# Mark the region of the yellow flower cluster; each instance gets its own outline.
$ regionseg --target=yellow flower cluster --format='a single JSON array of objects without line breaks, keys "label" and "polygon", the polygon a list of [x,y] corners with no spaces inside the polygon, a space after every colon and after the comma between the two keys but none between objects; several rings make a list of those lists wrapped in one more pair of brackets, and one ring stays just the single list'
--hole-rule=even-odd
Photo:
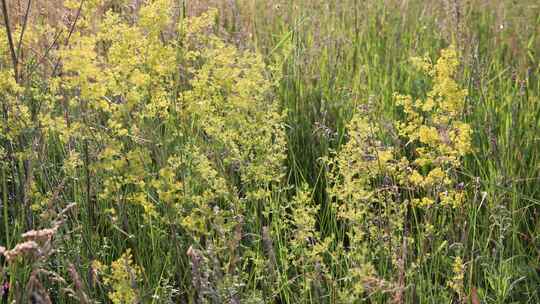
[{"label": "yellow flower cluster", "polygon": [[[342,147],[333,163],[339,174],[331,179],[339,181],[330,193],[340,201],[347,201],[347,204],[340,205],[340,213],[342,217],[351,220],[364,213],[365,202],[377,198],[381,191],[376,191],[381,181],[386,192],[397,190],[393,186],[399,187],[400,191],[407,189],[407,193],[414,193],[410,198],[413,204],[431,207],[436,201],[443,205],[460,206],[464,195],[458,186],[454,171],[460,167],[462,157],[471,152],[471,127],[460,119],[467,91],[460,88],[453,78],[458,65],[457,54],[453,47],[441,51],[441,56],[435,65],[430,65],[426,59],[414,59],[413,63],[433,78],[433,87],[424,100],[419,99],[414,102],[411,96],[396,95],[396,101],[404,110],[404,120],[396,122],[396,127],[401,138],[405,145],[401,148],[383,145],[379,128],[366,112],[357,113],[348,125],[349,141]],[[358,209],[355,202],[360,202]]]},{"label": "yellow flower cluster", "polygon": [[[110,291],[108,295],[113,304],[137,303],[139,300],[139,292],[137,286],[140,282],[142,273],[142,269],[133,262],[131,251],[129,249],[116,260],[112,262],[109,269],[108,269],[111,273],[104,277],[104,283],[111,287],[112,291]],[[98,263],[94,263],[100,271],[104,271],[105,267]]]},{"label": "yellow flower cluster", "polygon": [[433,86],[426,98],[414,101],[411,96],[395,95],[396,101],[403,109],[403,119],[395,123],[399,138],[388,139],[389,135],[384,133],[385,129],[368,111],[358,111],[347,126],[348,140],[336,153],[335,157],[327,161],[331,169],[328,178],[332,184],[329,188],[329,195],[336,202],[338,218],[348,224],[348,241],[354,250],[363,252],[368,245],[373,255],[392,257],[393,265],[398,268],[403,264],[401,253],[410,241],[404,231],[409,206],[424,209],[447,206],[457,208],[461,206],[465,198],[463,186],[458,182],[456,171],[461,167],[462,157],[471,152],[471,127],[460,118],[468,91],[460,88],[453,78],[458,66],[457,54],[453,47],[441,51],[440,57],[433,66],[427,59],[413,59],[413,63],[433,79]]},{"label": "yellow flower cluster", "polygon": [[468,94],[466,89],[461,89],[453,78],[459,64],[456,51],[453,47],[441,51],[441,56],[434,65],[429,64],[426,59],[422,60],[416,58],[411,61],[415,66],[433,78],[433,87],[424,100],[419,99],[413,102],[411,96],[396,95],[397,104],[402,106],[406,115],[405,121],[400,124],[400,134],[412,140],[417,140],[435,149],[438,145],[439,153],[449,156],[453,160],[470,152],[470,127],[460,119],[465,106],[465,99]]},{"label": "yellow flower cluster", "polygon": [[[0,48],[0,97],[7,112],[1,117],[0,140],[25,143],[29,139],[38,140],[56,153],[54,165],[72,193],[89,205],[84,214],[100,225],[129,234],[132,225],[181,231],[183,240],[204,252],[211,246],[223,265],[236,258],[227,249],[241,218],[258,208],[264,209],[279,191],[285,171],[286,143],[283,115],[278,102],[272,93],[275,82],[269,71],[278,69],[266,65],[262,56],[248,49],[239,49],[218,36],[214,28],[217,11],[211,10],[196,17],[186,17],[172,9],[177,3],[171,0],[138,1],[131,9],[127,1],[88,0],[63,2],[66,13],[77,15],[76,26],[58,24],[58,31],[30,25],[26,37],[41,36],[36,30],[60,33],[59,41],[50,52],[53,63],[52,72],[47,70],[47,83],[30,94],[18,83],[10,69],[4,68],[4,59],[9,65],[9,51],[2,42]],[[111,298],[114,303],[133,303],[133,295],[129,289],[129,269],[137,277],[137,267],[132,266],[129,251],[110,267],[113,273],[108,282],[112,289]],[[25,198],[36,212],[44,211],[53,200],[54,193],[40,193],[39,185],[28,177]],[[16,161],[29,168],[31,158],[38,158],[37,152],[28,149],[18,154],[12,153]],[[113,222],[99,219],[97,214],[109,214]],[[230,274],[239,273],[236,268],[231,266]],[[227,278],[232,286],[235,279]]]},{"label": "yellow flower cluster", "polygon": [[413,97],[396,94],[396,103],[402,107],[405,114],[405,120],[397,123],[397,128],[401,137],[407,142],[406,146],[412,146],[413,157],[409,157],[410,169],[409,182],[415,189],[426,192],[426,196],[412,199],[413,204],[424,206],[430,206],[435,202],[455,207],[459,207],[463,203],[464,193],[458,187],[454,177],[456,169],[461,167],[461,158],[471,151],[471,128],[467,123],[463,122],[461,116],[465,106],[466,89],[461,89],[453,78],[459,64],[456,51],[453,46],[441,51],[441,56],[433,66],[427,59],[413,58],[412,62],[418,68],[433,78],[433,86],[425,99],[418,99],[413,102]]},{"label": "yellow flower cluster", "polygon": [[0,97],[3,101],[4,116],[3,117],[4,120],[0,129],[0,136],[8,140],[16,140],[25,131],[31,126],[30,108],[18,97],[22,93],[22,88],[16,82],[13,76],[13,72],[10,70],[2,70],[0,73]]},{"label": "yellow flower cluster", "polygon": [[333,184],[329,189],[329,194],[337,203],[337,212],[338,219],[347,222],[346,238],[349,244],[348,250],[343,253],[345,258],[350,264],[351,269],[348,279],[351,288],[342,289],[341,296],[344,300],[361,297],[365,290],[366,281],[377,277],[372,266],[367,262],[369,253],[367,244],[371,243],[372,254],[381,256],[385,255],[394,257],[394,264],[398,263],[397,250],[403,236],[403,221],[405,217],[406,205],[397,202],[397,191],[391,177],[399,175],[404,165],[405,160],[395,161],[394,148],[386,146],[378,138],[381,129],[365,114],[365,115],[355,115],[347,126],[349,133],[349,140],[328,164],[330,165],[329,179]]},{"label": "yellow flower cluster", "polygon": [[[74,33],[69,47],[61,51],[65,74],[59,81],[59,87],[73,95],[70,105],[79,116],[68,128],[62,118],[50,112],[40,118],[42,123],[67,143],[71,137],[91,138],[98,143],[98,160],[91,168],[104,184],[99,196],[101,200],[117,203],[131,203],[143,207],[146,218],[156,217],[159,211],[172,207],[183,216],[182,223],[187,230],[204,234],[213,209],[221,200],[235,205],[239,199],[262,200],[269,198],[273,184],[280,182],[284,172],[282,167],[285,156],[285,137],[282,123],[283,117],[269,93],[272,85],[261,56],[249,51],[241,51],[214,35],[211,27],[217,11],[210,11],[198,17],[187,18],[179,22],[171,13],[172,0],[160,0],[146,2],[140,9],[135,20],[128,20],[120,13],[106,12],[101,19],[82,22],[98,29],[94,32],[81,30]],[[156,200],[168,207],[156,209]]]},{"label": "yellow flower cluster", "polygon": [[461,257],[457,256],[454,260],[454,262],[452,266],[452,270],[454,275],[448,282],[448,286],[456,293],[461,301],[465,301],[466,298],[465,293],[464,281],[465,273],[465,266]]},{"label": "yellow flower cluster", "polygon": [[[186,46],[188,51],[186,56],[194,67],[190,71],[194,76],[190,82],[191,89],[181,93],[180,98],[183,107],[193,118],[200,131],[204,133],[206,141],[219,148],[214,152],[221,156],[222,165],[237,173],[242,182],[248,189],[245,194],[249,199],[260,199],[267,198],[269,193],[265,187],[280,180],[284,172],[282,166],[285,154],[285,138],[282,124],[283,116],[279,111],[278,104],[267,99],[272,85],[266,74],[266,68],[260,55],[246,51],[241,51],[212,35],[196,35],[192,32],[208,26],[208,20],[216,13],[212,11],[198,18],[190,18],[189,23],[185,25],[187,41]],[[203,44],[209,45],[201,50],[198,46]]]}]

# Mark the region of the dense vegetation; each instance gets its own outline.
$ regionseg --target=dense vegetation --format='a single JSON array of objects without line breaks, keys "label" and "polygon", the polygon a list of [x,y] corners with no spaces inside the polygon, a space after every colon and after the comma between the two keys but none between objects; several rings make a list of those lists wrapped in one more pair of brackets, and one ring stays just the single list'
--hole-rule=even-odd
[{"label": "dense vegetation", "polygon": [[534,1],[488,1],[224,0],[102,0],[2,1],[0,51],[0,296],[7,303],[540,303],[540,5]]}]

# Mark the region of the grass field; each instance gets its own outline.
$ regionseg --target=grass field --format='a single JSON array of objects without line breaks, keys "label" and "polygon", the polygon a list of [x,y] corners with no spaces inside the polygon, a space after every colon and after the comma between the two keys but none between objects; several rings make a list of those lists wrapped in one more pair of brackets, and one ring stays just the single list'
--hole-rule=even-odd
[{"label": "grass field", "polygon": [[540,303],[540,4],[533,0],[436,0],[311,0],[307,1],[264,0],[1,0],[0,55],[0,293],[5,303]]}]

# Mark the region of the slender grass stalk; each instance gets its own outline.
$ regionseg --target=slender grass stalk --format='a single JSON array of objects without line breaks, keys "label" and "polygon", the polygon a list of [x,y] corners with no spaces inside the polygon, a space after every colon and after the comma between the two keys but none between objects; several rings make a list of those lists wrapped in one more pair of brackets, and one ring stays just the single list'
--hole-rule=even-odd
[{"label": "slender grass stalk", "polygon": [[9,209],[8,197],[7,178],[4,165],[0,165],[0,166],[2,173],[2,195],[3,193],[2,201],[3,217],[4,229],[6,245],[11,246],[10,228],[9,221],[9,212],[8,207]]},{"label": "slender grass stalk", "polygon": [[9,18],[8,7],[6,1],[7,0],[2,0],[2,11],[4,22],[7,38],[9,49],[11,56],[11,60],[13,68],[14,76],[17,82],[18,80],[19,82],[18,64],[18,60],[13,40],[10,22]]}]

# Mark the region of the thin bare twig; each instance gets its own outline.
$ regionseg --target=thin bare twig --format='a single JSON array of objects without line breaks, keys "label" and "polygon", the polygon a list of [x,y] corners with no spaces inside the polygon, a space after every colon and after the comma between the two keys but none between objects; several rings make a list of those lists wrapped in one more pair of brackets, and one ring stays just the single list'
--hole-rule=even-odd
[{"label": "thin bare twig", "polygon": [[28,3],[26,8],[25,15],[23,21],[18,43],[17,48],[17,58],[19,59],[21,58],[22,44],[23,39],[26,28],[28,22],[30,9],[31,7],[32,0],[28,0]]},{"label": "thin bare twig", "polygon": [[[28,72],[28,76],[31,76],[36,70],[41,62],[46,61],[48,61],[52,67],[54,63],[53,60],[49,59],[48,56],[50,52],[57,44],[61,34],[62,34],[63,30],[64,29],[60,29],[56,33],[52,42],[46,49],[44,53],[37,59],[35,64],[34,64],[30,67]],[[37,50],[35,52],[32,48],[28,48],[36,54],[36,58],[39,55]]]},{"label": "thin bare twig", "polygon": [[[69,41],[74,31],[79,18],[81,13],[84,2],[84,0],[81,0],[75,19],[70,28],[70,30],[67,37],[65,42],[65,46],[69,45]],[[52,74],[53,78],[56,74],[56,72],[60,64],[60,59],[59,57],[53,69]],[[6,0],[2,0],[4,1]]]},{"label": "thin bare twig", "polygon": [[7,5],[6,0],[2,0],[2,10],[4,18],[4,22],[5,24],[7,37],[13,64],[14,75],[17,82],[19,81],[18,72],[18,60],[13,41],[11,29],[9,20],[8,9]]}]

